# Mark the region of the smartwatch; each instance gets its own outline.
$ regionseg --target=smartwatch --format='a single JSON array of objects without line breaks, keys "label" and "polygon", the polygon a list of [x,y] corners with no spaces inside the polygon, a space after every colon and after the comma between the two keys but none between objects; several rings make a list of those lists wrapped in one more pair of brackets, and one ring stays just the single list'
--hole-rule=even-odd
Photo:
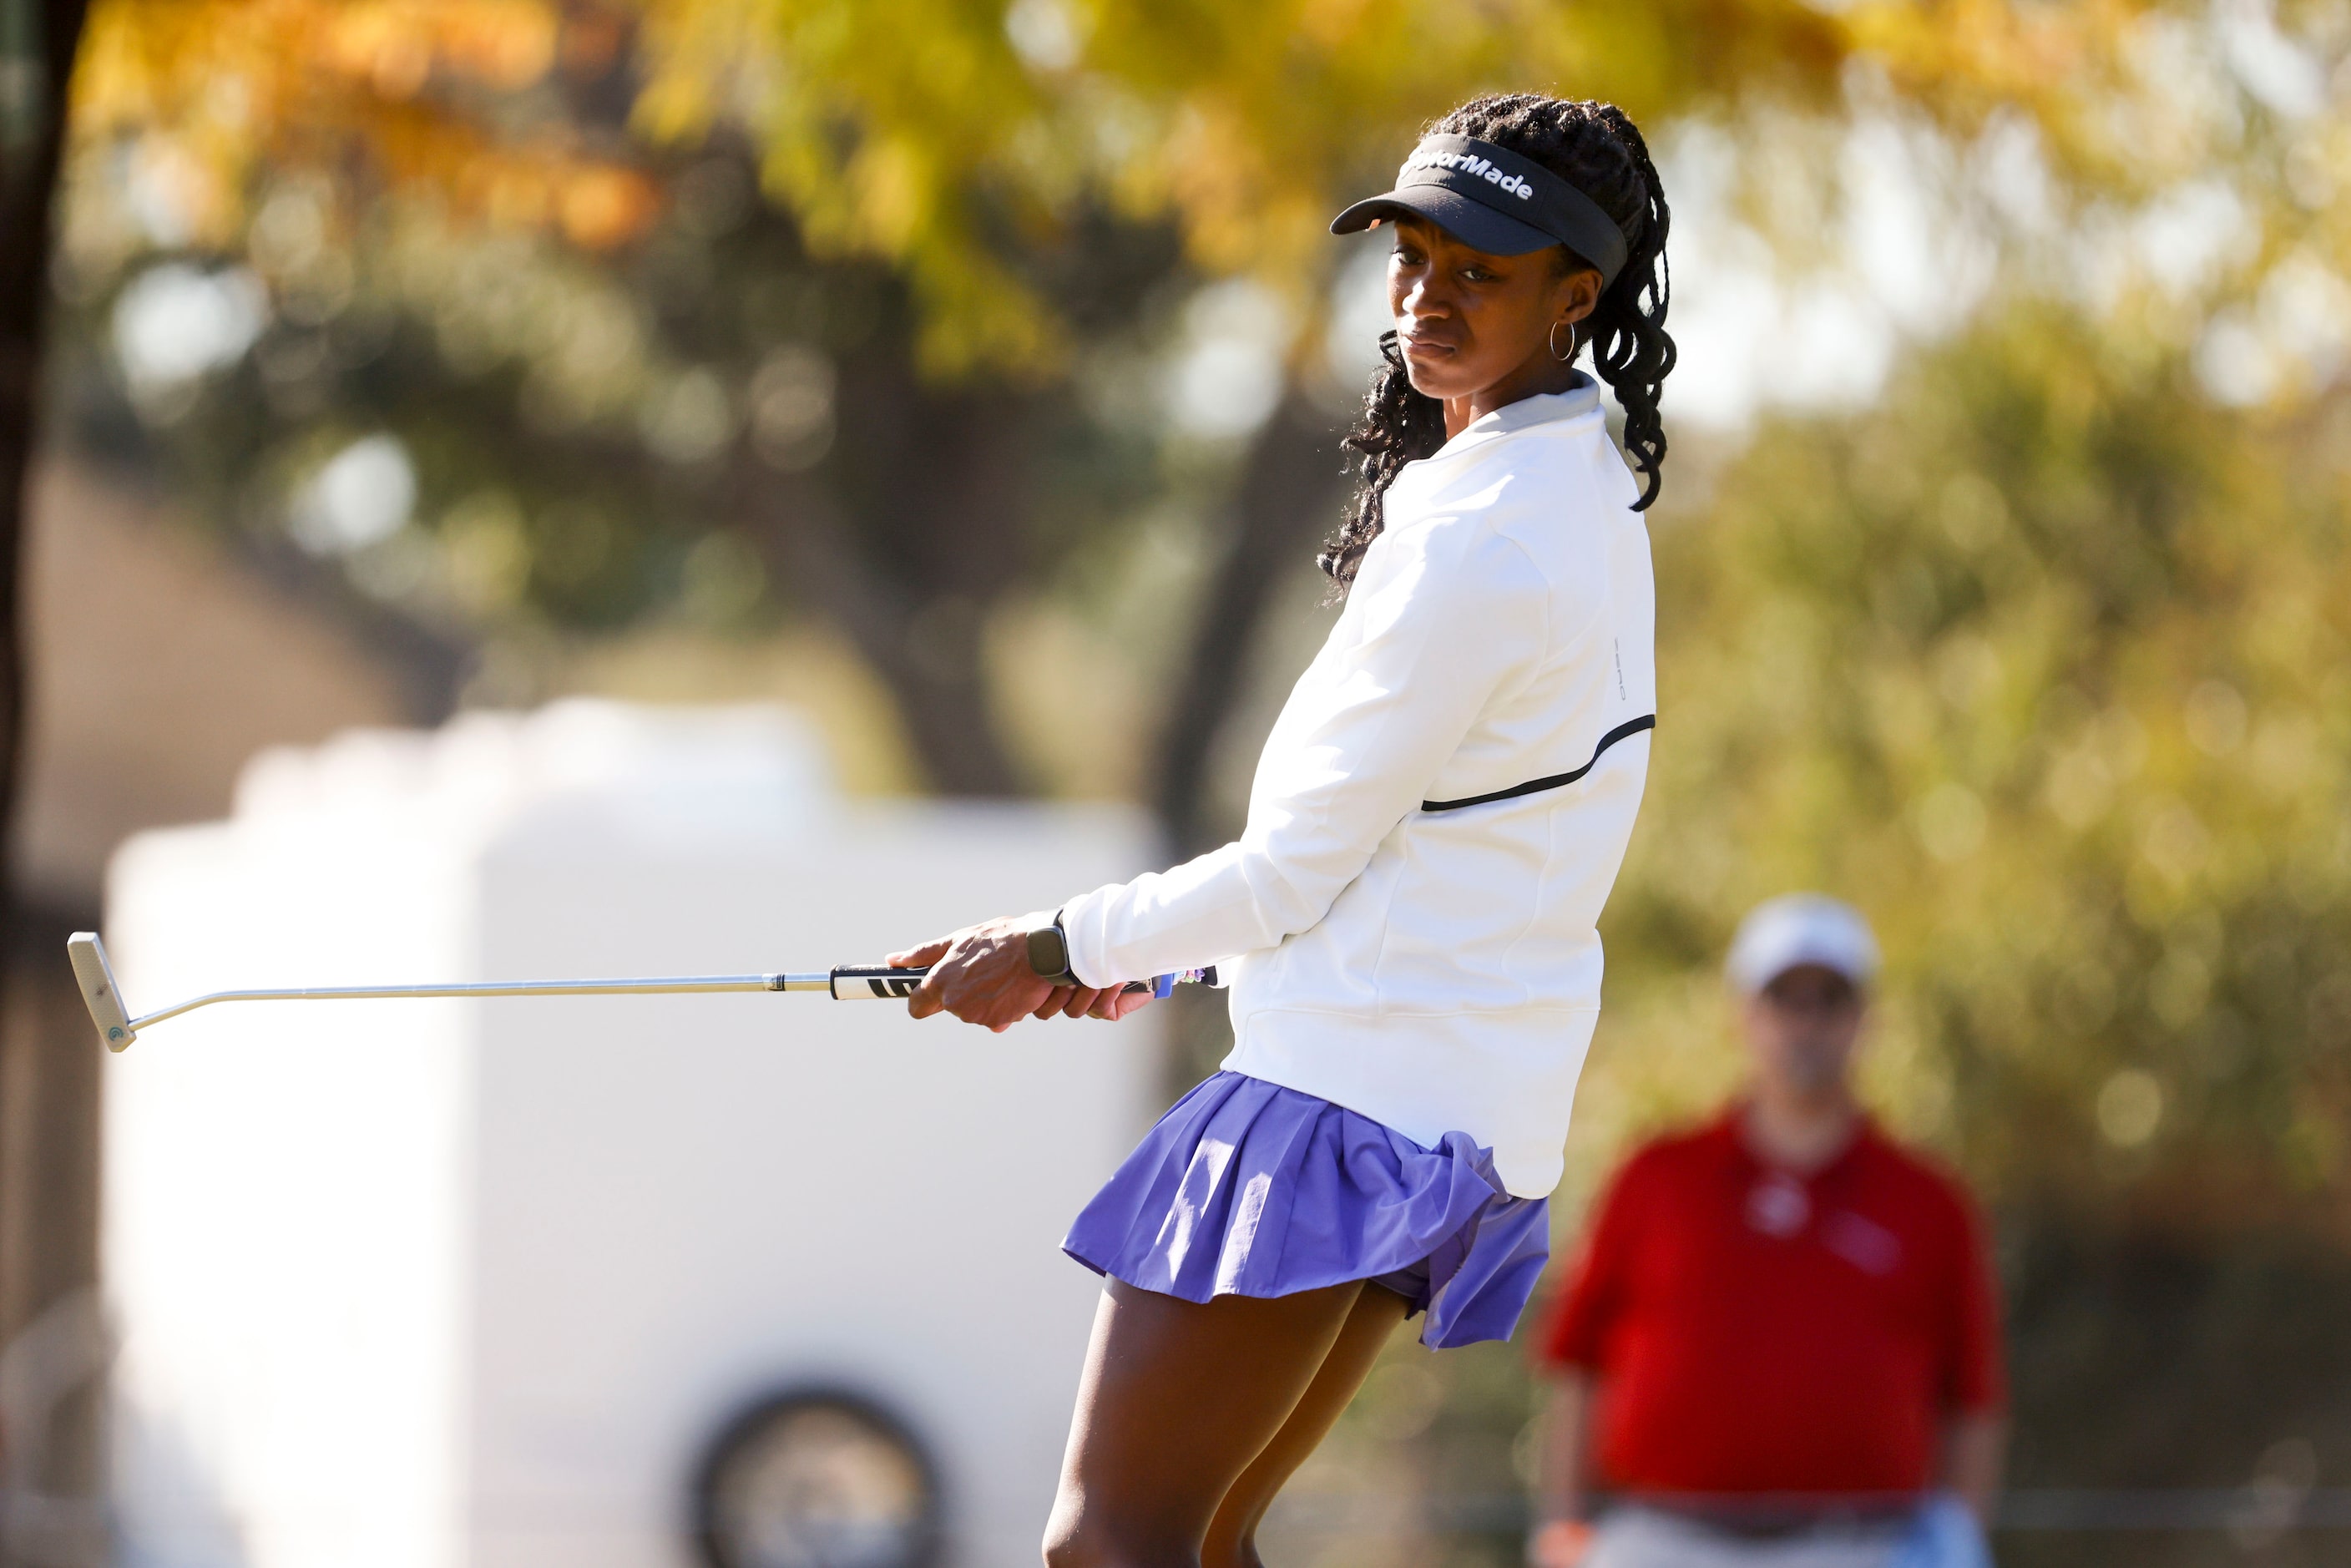
[{"label": "smartwatch", "polygon": [[1081,986],[1084,984],[1070,970],[1067,935],[1058,911],[1050,922],[1031,927],[1027,934],[1027,950],[1029,962],[1034,973],[1056,986]]}]

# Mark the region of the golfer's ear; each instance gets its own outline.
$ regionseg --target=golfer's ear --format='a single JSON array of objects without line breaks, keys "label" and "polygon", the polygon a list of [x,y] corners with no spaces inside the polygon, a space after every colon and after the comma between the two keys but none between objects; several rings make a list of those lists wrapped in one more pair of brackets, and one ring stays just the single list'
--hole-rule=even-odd
[{"label": "golfer's ear", "polygon": [[1560,283],[1562,300],[1561,319],[1572,323],[1579,322],[1588,318],[1596,308],[1603,287],[1599,271],[1585,266],[1567,275]]}]

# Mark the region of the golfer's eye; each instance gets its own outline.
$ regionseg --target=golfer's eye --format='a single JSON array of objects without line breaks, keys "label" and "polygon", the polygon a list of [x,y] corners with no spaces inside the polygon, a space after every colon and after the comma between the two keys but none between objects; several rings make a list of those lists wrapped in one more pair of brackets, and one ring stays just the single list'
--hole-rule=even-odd
[{"label": "golfer's eye", "polygon": [[1494,281],[1499,275],[1480,266],[1472,265],[1462,268],[1460,275],[1465,281],[1475,282]]}]

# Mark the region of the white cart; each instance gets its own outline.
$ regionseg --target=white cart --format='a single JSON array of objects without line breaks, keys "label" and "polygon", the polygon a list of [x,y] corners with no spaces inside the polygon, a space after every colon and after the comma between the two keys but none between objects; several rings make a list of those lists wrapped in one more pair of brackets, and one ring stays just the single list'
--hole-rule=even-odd
[{"label": "white cart", "polygon": [[[107,1064],[105,1271],[122,1347],[113,1384],[122,1563],[136,1568],[881,1568],[1035,1563],[1098,1281],[1057,1250],[1062,1228],[1146,1124],[1161,1055],[1155,1021],[1026,1023],[1001,1036],[813,995],[262,1004],[213,1009],[162,1027]],[[992,914],[1031,909],[1138,870],[1148,841],[1139,818],[1120,810],[835,801],[806,734],[777,709],[655,710],[567,703],[530,717],[470,716],[434,735],[362,733],[251,764],[231,821],[141,835],[113,862],[107,933],[126,996],[144,1007],[224,987],[824,968]]]}]

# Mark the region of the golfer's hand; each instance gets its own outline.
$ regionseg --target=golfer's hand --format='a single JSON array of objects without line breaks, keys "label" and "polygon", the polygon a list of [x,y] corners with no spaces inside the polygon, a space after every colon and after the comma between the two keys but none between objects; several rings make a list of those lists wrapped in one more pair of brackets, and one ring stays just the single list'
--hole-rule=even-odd
[{"label": "golfer's hand", "polygon": [[1126,993],[1120,988],[1053,987],[1036,974],[1029,963],[1026,927],[1015,919],[1000,918],[967,927],[946,937],[889,955],[886,962],[896,967],[928,967],[930,972],[909,998],[909,1015],[921,1019],[945,1010],[958,1019],[1000,1032],[1023,1017],[1093,1017],[1116,1020],[1152,1000],[1148,992]]},{"label": "golfer's hand", "polygon": [[1035,1016],[1047,1017],[1057,1011],[1070,1018],[1091,1017],[1114,1022],[1148,1006],[1155,998],[1149,988],[1129,991],[1122,986],[1097,989],[1083,988],[1057,988],[1055,993],[1058,1002],[1050,1000]]},{"label": "golfer's hand", "polygon": [[1589,1551],[1593,1531],[1588,1523],[1575,1520],[1555,1520],[1542,1525],[1530,1536],[1527,1548],[1527,1561],[1531,1568],[1576,1568]]}]

